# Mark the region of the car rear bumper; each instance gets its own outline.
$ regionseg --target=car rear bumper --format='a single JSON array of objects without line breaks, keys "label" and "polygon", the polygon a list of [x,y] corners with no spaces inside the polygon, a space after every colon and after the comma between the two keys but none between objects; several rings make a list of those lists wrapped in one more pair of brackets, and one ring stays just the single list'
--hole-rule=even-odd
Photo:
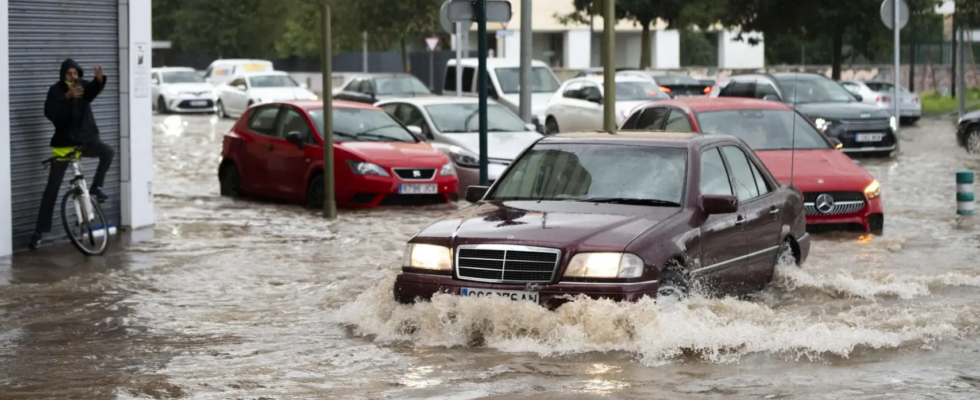
[{"label": "car rear bumper", "polygon": [[[555,308],[571,300],[578,295],[583,295],[596,299],[602,298],[618,301],[636,301],[644,296],[655,297],[659,286],[657,280],[650,280],[633,283],[597,284],[570,283],[566,282],[555,284],[540,285],[531,290],[539,294],[539,304],[551,308]],[[423,274],[403,272],[397,276],[393,292],[395,300],[401,303],[410,303],[421,301],[430,300],[435,293],[442,293],[460,295],[462,288],[516,291],[529,291],[528,287],[524,285],[481,283],[477,282],[458,280],[446,275]]]},{"label": "car rear bumper", "polygon": [[[390,177],[363,176],[358,178],[343,190],[338,190],[337,202],[339,206],[348,207],[376,207],[384,205],[419,205],[445,203],[455,201],[458,197],[458,179],[454,176],[441,176],[428,181],[409,182]],[[435,193],[418,194],[406,194],[400,192],[400,185],[407,184],[435,184],[437,189]]]},{"label": "car rear bumper", "polygon": [[860,153],[883,152],[889,152],[893,151],[897,149],[897,145],[892,145],[888,146],[868,146],[847,148],[847,146],[841,149],[846,153]]}]

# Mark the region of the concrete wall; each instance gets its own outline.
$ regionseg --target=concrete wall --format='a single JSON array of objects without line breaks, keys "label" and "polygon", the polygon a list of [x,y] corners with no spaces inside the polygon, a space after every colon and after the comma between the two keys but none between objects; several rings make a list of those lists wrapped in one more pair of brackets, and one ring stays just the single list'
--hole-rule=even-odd
[{"label": "concrete wall", "polygon": [[[764,43],[754,46],[750,45],[747,40],[739,41],[734,40],[738,35],[738,33],[727,31],[721,31],[718,35],[718,68],[725,68],[739,69],[750,68],[761,68],[765,66]],[[762,38],[762,33],[747,33],[743,36],[747,38],[752,37]]]},{"label": "concrete wall", "polygon": [[120,85],[120,144],[121,152],[118,156],[121,164],[121,225],[136,229],[153,225],[155,220],[153,207],[152,184],[154,172],[153,163],[153,133],[152,100],[148,92],[137,90],[137,86],[147,84],[152,63],[151,38],[151,0],[120,0],[119,5],[120,29],[119,27],[120,70],[122,75]]},{"label": "concrete wall", "polygon": [[11,160],[10,156],[9,73],[9,36],[8,31],[9,23],[8,0],[0,0],[0,257],[12,254],[12,220],[11,179],[10,170]]}]

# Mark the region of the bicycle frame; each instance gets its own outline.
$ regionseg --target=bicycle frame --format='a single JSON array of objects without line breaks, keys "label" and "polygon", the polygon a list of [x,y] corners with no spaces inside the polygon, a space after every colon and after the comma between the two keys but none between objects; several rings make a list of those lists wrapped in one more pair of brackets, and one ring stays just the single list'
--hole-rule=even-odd
[{"label": "bicycle frame", "polygon": [[90,195],[82,171],[81,160],[76,153],[71,160],[71,165],[74,176],[70,182],[71,189],[80,193],[81,201],[80,203],[77,198],[74,202],[74,207],[80,223],[88,223],[95,219],[94,213],[90,206]]}]

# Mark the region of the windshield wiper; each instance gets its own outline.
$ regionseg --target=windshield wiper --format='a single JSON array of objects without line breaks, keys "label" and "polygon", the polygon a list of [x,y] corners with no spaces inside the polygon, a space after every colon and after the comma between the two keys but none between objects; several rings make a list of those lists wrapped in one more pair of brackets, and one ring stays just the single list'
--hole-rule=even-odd
[{"label": "windshield wiper", "polygon": [[592,198],[568,199],[573,201],[598,203],[613,204],[642,205],[659,206],[678,207],[682,206],[680,204],[675,202],[656,199],[623,198],[606,197],[594,197]]}]

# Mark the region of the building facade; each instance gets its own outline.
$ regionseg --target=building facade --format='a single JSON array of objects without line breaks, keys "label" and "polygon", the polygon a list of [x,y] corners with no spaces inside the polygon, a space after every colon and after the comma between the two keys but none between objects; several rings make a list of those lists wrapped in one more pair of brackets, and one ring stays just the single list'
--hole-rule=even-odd
[{"label": "building facade", "polygon": [[[94,78],[94,66],[102,66],[107,79],[106,88],[92,104],[102,140],[115,150],[115,156],[103,189],[111,198],[102,206],[107,218],[118,227],[135,229],[150,226],[154,223],[152,196],[152,111],[149,87],[151,56],[151,0],[0,0],[0,256],[8,255],[26,245],[34,228],[40,201],[49,173],[40,163],[51,156],[49,144],[54,129],[43,113],[44,101],[49,87],[59,80],[59,69],[63,60],[71,58],[82,65],[85,80]],[[59,196],[50,238],[64,237],[59,213],[61,200]],[[94,175],[97,160],[85,160],[83,168],[89,183]],[[70,175],[63,182],[61,194],[67,189]]]}]

